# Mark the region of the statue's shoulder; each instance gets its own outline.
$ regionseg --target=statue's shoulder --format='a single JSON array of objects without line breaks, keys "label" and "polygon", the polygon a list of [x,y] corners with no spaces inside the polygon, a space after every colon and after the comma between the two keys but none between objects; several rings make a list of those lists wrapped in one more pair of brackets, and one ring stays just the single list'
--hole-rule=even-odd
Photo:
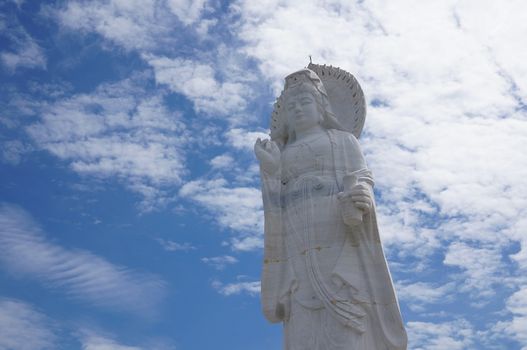
[{"label": "statue's shoulder", "polygon": [[343,142],[350,142],[354,144],[358,144],[358,141],[356,137],[350,132],[342,130],[336,129],[331,129],[327,131],[336,139],[334,140],[339,140]]}]

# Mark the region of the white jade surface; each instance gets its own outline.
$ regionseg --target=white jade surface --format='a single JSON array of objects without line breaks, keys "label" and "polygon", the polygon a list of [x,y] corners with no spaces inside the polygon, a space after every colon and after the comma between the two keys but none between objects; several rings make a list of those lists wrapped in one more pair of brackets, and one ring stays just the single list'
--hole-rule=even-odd
[{"label": "white jade surface", "polygon": [[291,350],[384,350],[407,349],[407,339],[394,289],[382,247],[376,219],[372,173],[367,167],[358,140],[332,111],[343,106],[333,106],[323,82],[313,70],[305,69],[286,77],[286,85],[273,114],[271,140],[258,140],[255,145],[255,152],[260,164],[265,217],[265,248],[262,281],[262,304],[265,317],[272,322],[284,322],[284,349]]}]

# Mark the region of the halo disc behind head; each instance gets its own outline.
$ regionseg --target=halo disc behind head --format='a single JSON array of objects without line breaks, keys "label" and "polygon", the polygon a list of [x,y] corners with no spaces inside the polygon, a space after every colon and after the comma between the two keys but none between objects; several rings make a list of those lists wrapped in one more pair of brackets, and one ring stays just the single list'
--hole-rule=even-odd
[{"label": "halo disc behind head", "polygon": [[321,80],[327,92],[328,98],[333,112],[344,129],[352,133],[358,139],[364,126],[366,114],[366,104],[364,94],[360,85],[354,76],[348,72],[337,67],[335,67],[310,63],[307,68],[315,72]]}]

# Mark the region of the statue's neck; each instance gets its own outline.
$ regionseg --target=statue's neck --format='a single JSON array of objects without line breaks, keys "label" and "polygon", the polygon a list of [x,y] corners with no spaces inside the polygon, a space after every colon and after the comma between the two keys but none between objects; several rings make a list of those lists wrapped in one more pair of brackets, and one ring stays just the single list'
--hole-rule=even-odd
[{"label": "statue's neck", "polygon": [[325,133],[325,130],[321,125],[317,124],[317,125],[305,130],[295,130],[295,135],[296,139],[295,142],[302,142],[306,141],[311,138],[315,137],[321,134],[321,133]]}]

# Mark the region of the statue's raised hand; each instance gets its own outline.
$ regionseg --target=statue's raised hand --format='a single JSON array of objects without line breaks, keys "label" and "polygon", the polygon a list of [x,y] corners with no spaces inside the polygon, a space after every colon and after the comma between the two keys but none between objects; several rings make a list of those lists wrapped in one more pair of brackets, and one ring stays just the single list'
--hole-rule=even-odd
[{"label": "statue's raised hand", "polygon": [[259,138],[255,142],[254,148],[255,154],[260,164],[261,169],[269,174],[274,174],[280,167],[280,158],[281,154],[277,144],[273,141],[267,139],[263,140]]}]

